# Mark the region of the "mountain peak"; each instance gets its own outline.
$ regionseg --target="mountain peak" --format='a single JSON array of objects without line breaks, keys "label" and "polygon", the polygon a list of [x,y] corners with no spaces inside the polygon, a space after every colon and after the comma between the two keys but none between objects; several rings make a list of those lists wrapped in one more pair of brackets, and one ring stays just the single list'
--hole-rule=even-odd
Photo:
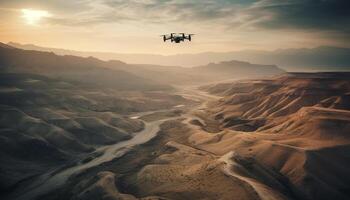
[{"label": "mountain peak", "polygon": [[2,48],[13,49],[15,48],[11,46],[0,42],[0,47]]}]

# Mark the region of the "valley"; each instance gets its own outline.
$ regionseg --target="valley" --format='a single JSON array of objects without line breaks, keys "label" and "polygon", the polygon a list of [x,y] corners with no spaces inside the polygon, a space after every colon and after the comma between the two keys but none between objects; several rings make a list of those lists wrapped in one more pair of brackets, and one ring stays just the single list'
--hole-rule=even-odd
[{"label": "valley", "polygon": [[54,0],[0,0],[0,200],[350,200],[350,0],[120,0],[76,0],[72,1]]},{"label": "valley", "polygon": [[[1,64],[0,83],[0,160],[0,198],[7,200],[24,199],[28,200],[41,199],[49,200],[72,199],[90,200],[99,199],[155,199],[235,199],[239,200],[264,199],[280,200],[293,199],[349,199],[348,191],[350,159],[348,155],[350,140],[348,133],[350,125],[350,74],[345,72],[313,73],[286,73],[276,66],[251,64],[246,62],[230,61],[187,69],[177,68],[166,70],[160,66],[137,66],[115,61],[107,62],[96,59],[70,56],[60,56],[50,53],[12,49],[5,46],[0,49]],[[28,58],[36,61],[28,64]]]},{"label": "valley", "polygon": [[[237,128],[237,125],[247,126],[247,120],[252,118],[238,120],[230,116],[233,126],[227,126],[228,120],[224,120],[229,108],[226,102],[235,105],[246,100],[234,101],[230,95],[235,95],[240,98],[239,94],[246,91],[255,92],[251,89],[246,89],[252,85],[258,92],[264,92],[256,84],[269,89],[272,84],[283,80],[282,87],[272,87],[278,91],[284,87],[295,88],[294,82],[303,80],[311,88],[311,82],[325,81],[334,93],[326,93],[325,99],[336,96],[336,86],[347,91],[349,82],[346,75],[332,74],[292,74],[265,80],[250,80],[206,86],[199,90],[192,87],[177,90],[176,94],[180,95],[192,102],[165,110],[135,114],[141,119],[147,119],[144,130],[138,133],[132,139],[102,148],[103,153],[88,161],[56,173],[53,177],[61,176],[72,170],[75,172],[65,179],[65,184],[39,195],[39,199],[93,199],[102,197],[106,199],[187,199],[191,198],[206,199],[312,199],[347,198],[346,188],[347,176],[338,176],[337,173],[347,174],[346,168],[349,164],[349,157],[345,154],[350,142],[346,131],[349,124],[349,112],[345,104],[335,104],[338,100],[324,105],[317,102],[325,102],[322,98],[303,107],[277,117],[265,117],[267,121],[256,130]],[[326,159],[331,163],[325,175],[314,170]],[[314,192],[314,188],[324,187],[322,191]],[[174,110],[180,110],[178,115],[174,115]],[[301,98],[306,101],[310,94]],[[147,127],[155,125],[154,130]],[[313,121],[307,121],[312,116]],[[340,81],[343,75],[344,81]],[[322,126],[322,130],[316,128]],[[230,101],[225,100],[229,97]]]}]

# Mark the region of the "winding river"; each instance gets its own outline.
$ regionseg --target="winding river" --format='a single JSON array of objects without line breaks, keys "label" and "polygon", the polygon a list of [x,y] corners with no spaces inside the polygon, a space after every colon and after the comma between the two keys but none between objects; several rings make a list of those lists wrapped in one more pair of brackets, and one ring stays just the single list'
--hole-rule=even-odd
[{"label": "winding river", "polygon": [[[29,186],[25,188],[20,191],[13,193],[18,195],[9,196],[9,199],[24,200],[31,200],[48,193],[64,185],[69,178],[73,175],[81,172],[85,170],[109,161],[122,156],[129,151],[131,147],[148,142],[157,135],[157,133],[160,129],[160,125],[165,121],[178,118],[179,117],[173,117],[150,122],[144,122],[145,126],[143,130],[135,134],[135,136],[131,139],[114,144],[101,147],[96,150],[97,153],[101,152],[102,154],[88,162],[79,164],[65,169],[53,175],[51,171],[39,177]],[[141,116],[145,113],[140,113],[139,116]]]},{"label": "winding river", "polygon": [[[144,121],[145,126],[143,130],[135,134],[133,138],[111,145],[104,146],[97,149],[94,153],[100,153],[101,155],[87,162],[82,162],[78,164],[71,167],[68,167],[60,171],[54,170],[46,173],[40,176],[28,186],[20,188],[12,193],[7,199],[14,200],[31,200],[35,199],[40,196],[48,193],[63,186],[70,177],[83,171],[88,169],[110,161],[114,159],[122,156],[130,150],[133,146],[145,143],[149,141],[156,136],[160,129],[160,125],[165,121],[180,118],[180,117],[171,117],[155,121],[149,122]],[[185,90],[180,95],[186,98],[191,99],[198,102],[203,102],[214,97],[202,94],[195,90]],[[155,111],[142,112],[129,116],[130,118],[135,119],[140,118],[140,117],[154,112],[167,111],[185,106],[181,104],[173,107],[174,108]]]}]

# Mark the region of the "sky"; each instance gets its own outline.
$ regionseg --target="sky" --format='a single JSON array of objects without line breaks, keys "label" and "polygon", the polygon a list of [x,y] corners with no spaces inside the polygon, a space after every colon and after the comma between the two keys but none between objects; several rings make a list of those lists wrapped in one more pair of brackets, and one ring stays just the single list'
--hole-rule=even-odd
[{"label": "sky", "polygon": [[[84,51],[95,51],[129,53],[174,54],[208,52],[221,52],[251,49],[262,50],[271,50],[285,48],[304,48],[322,46],[331,46],[350,47],[350,0],[208,0],[76,0],[72,1],[62,0],[0,0],[0,42],[14,42],[35,44],[40,46],[61,48]],[[164,43],[159,35],[172,32],[183,32],[196,34],[193,41],[179,44]]]}]

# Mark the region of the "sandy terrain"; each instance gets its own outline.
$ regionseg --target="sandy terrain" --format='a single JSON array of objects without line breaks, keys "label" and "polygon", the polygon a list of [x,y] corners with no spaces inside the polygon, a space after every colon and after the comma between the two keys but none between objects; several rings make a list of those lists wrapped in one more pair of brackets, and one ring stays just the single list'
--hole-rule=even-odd
[{"label": "sandy terrain", "polygon": [[322,73],[318,74],[292,74],[269,80],[262,80],[239,82],[232,84],[223,84],[205,88],[212,93],[223,95],[221,100],[214,102],[208,112],[212,113],[212,117],[221,122],[222,131],[214,136],[203,132],[199,132],[191,136],[190,140],[198,147],[219,155],[223,155],[233,150],[237,155],[254,161],[286,178],[291,186],[293,194],[299,198],[316,199],[349,199],[348,186],[350,175],[347,169],[350,165],[350,159],[347,153],[350,143],[348,132],[350,127],[350,117],[349,104],[346,100],[349,93],[350,83],[349,74]]},{"label": "sandy terrain", "polygon": [[26,74],[14,74],[0,73],[0,80],[0,157],[1,161],[0,168],[0,196],[7,196],[9,192],[17,188],[21,188],[42,175],[70,165],[74,165],[80,160],[89,159],[90,153],[101,146],[112,144],[131,139],[134,133],[141,131],[144,127],[144,123],[138,119],[132,119],[128,116],[135,113],[159,109],[165,109],[184,104],[187,100],[177,95],[173,95],[159,91],[119,91],[112,88],[103,88],[53,79],[38,75]]},{"label": "sandy terrain", "polygon": [[[136,198],[155,196],[171,199],[349,199],[348,191],[350,159],[348,155],[350,144],[348,133],[350,122],[350,114],[348,102],[344,101],[349,93],[350,80],[346,74],[327,74],[291,74],[271,79],[247,81],[203,87],[212,94],[207,96],[190,92],[187,96],[204,103],[184,113],[181,121],[164,123],[156,139],[135,149],[132,154],[110,163],[102,169],[112,172],[118,177],[116,184],[117,190],[124,194],[131,194]],[[103,168],[96,168],[86,173],[85,176],[97,173]],[[83,176],[72,180],[71,184],[83,181]],[[222,96],[222,98],[210,98],[213,94]],[[134,168],[125,170],[132,163]],[[212,102],[205,103],[206,99]]]},{"label": "sandy terrain", "polygon": [[[36,119],[39,115],[63,124],[67,131],[69,127],[86,127],[90,130],[98,129],[99,134],[110,137],[111,132],[121,135],[128,135],[124,142],[133,141],[138,126],[143,127],[139,120],[145,120],[147,133],[147,123],[156,123],[158,129],[150,139],[121,149],[117,148],[104,160],[106,154],[99,154],[77,166],[88,166],[77,173],[71,174],[61,186],[41,194],[37,199],[231,199],[248,200],[252,199],[273,200],[296,199],[349,199],[350,138],[348,134],[350,127],[350,106],[348,99],[350,92],[350,75],[345,73],[340,74],[332,73],[302,74],[295,73],[268,79],[239,81],[232,83],[224,83],[201,87],[201,91],[191,88],[186,88],[178,92],[179,96],[172,98],[162,93],[148,93],[129,96],[128,101],[140,102],[158,97],[158,102],[173,99],[172,109],[167,109],[168,104],[157,111],[150,111],[133,114],[129,111],[128,118],[112,111],[96,112],[83,112],[77,116],[71,110],[59,111],[47,108],[40,111],[30,112],[24,109],[12,111],[11,116],[21,116],[19,121],[32,124],[42,122]],[[92,106],[100,101],[83,94],[73,97]],[[88,142],[79,141],[81,146],[74,144],[75,148],[91,147]],[[3,117],[3,124],[12,124]],[[20,92],[12,89],[3,92]],[[2,109],[15,110],[11,106]],[[193,101],[180,102],[186,98]],[[102,159],[103,163],[93,164]],[[57,152],[57,157],[65,157]],[[68,119],[73,121],[62,123]],[[111,93],[105,93],[101,98]]]}]

